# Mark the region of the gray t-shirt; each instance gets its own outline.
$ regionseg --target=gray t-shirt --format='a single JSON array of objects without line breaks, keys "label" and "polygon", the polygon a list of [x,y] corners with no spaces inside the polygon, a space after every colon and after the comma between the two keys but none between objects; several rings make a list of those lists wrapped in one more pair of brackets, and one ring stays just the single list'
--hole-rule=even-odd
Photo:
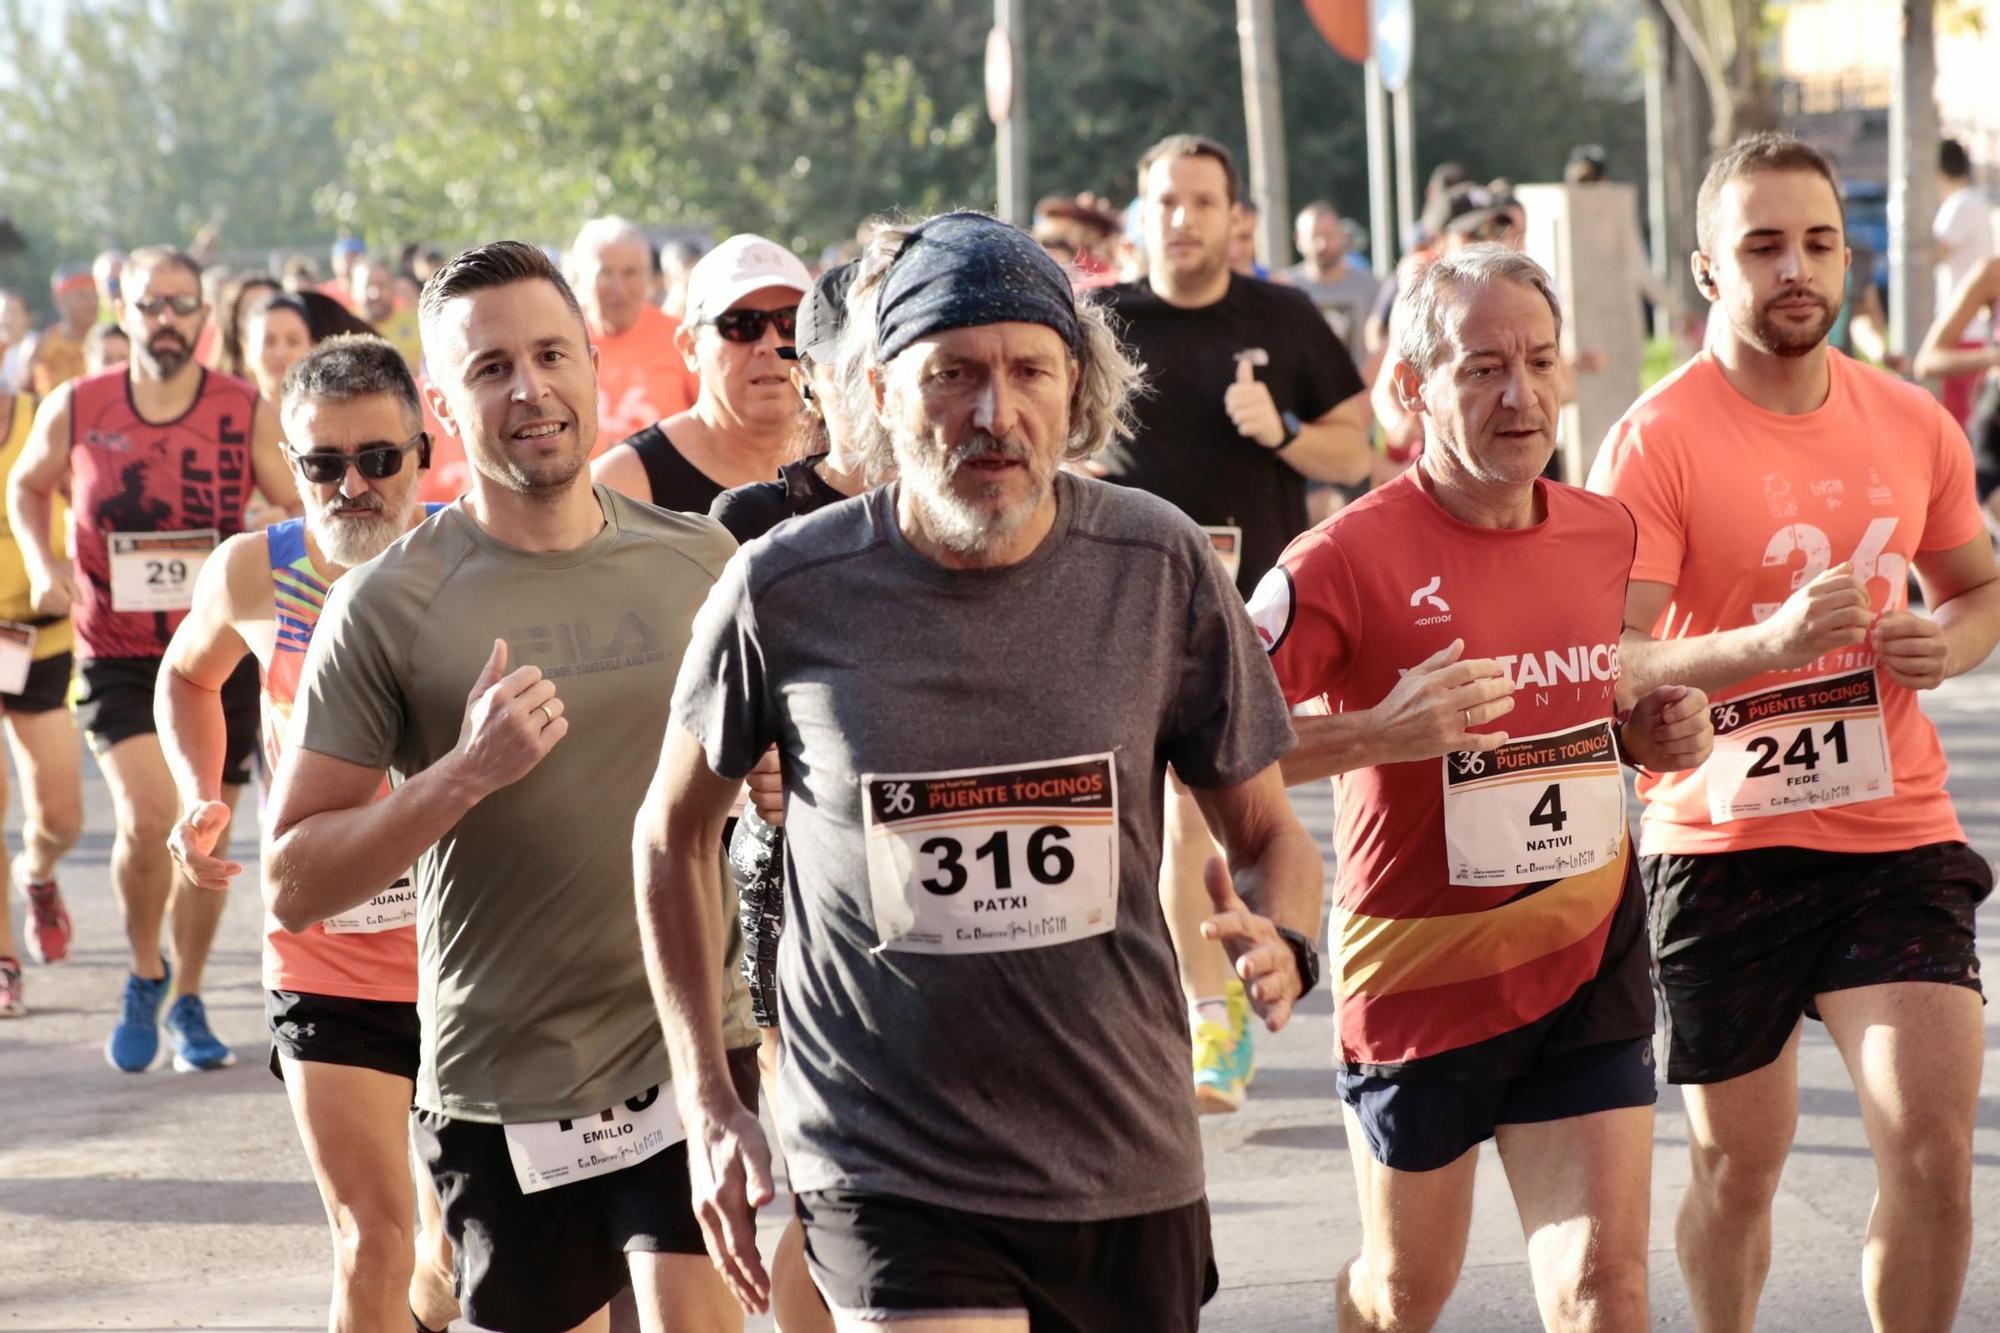
[{"label": "gray t-shirt", "polygon": [[894,485],[787,523],[738,554],[698,618],[675,694],[675,715],[700,739],[717,773],[740,778],[772,742],[781,748],[787,787],[788,922],[777,967],[785,1050],[777,1109],[794,1189],[863,1189],[1008,1217],[1096,1220],[1183,1206],[1204,1193],[1201,1148],[1189,1086],[1190,1040],[1172,947],[1158,902],[1163,774],[1169,761],[1195,787],[1233,786],[1261,772],[1294,744],[1286,709],[1253,626],[1205,535],[1169,504],[1137,491],[1059,473],[1056,526],[1025,562],[995,570],[948,571],[914,552],[896,525]]},{"label": "gray t-shirt", "polygon": [[1339,277],[1331,281],[1320,280],[1308,264],[1302,262],[1282,271],[1282,279],[1306,294],[1326,319],[1330,327],[1359,359],[1364,325],[1377,294],[1379,281],[1369,269],[1356,265],[1351,260]]},{"label": "gray t-shirt", "polygon": [[[663,511],[596,486],[606,525],[587,545],[562,553],[529,553],[492,539],[456,504],[434,516],[378,558],[337,581],[315,631],[294,718],[293,741],[307,749],[407,777],[430,766],[456,746],[470,691],[498,637],[509,645],[508,669],[537,664],[555,683],[571,728],[532,773],[485,798],[420,859],[418,934],[422,1064],[416,1095],[420,1107],[464,1120],[515,1123],[587,1116],[669,1078],[668,1061],[645,973],[636,922],[631,853],[634,820],[661,752],[670,696],[694,616],[735,547],[725,530],[705,518]],[[754,1041],[745,1002],[733,1006],[732,1046]]]}]

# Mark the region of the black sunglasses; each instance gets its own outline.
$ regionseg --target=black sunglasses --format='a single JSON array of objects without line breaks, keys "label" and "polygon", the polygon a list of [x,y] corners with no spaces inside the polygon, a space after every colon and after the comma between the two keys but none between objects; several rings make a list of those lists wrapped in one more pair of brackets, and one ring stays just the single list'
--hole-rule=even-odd
[{"label": "black sunglasses", "polygon": [[404,444],[372,447],[349,454],[333,452],[291,453],[291,457],[306,481],[318,485],[334,485],[342,482],[350,464],[367,480],[385,480],[401,472],[405,455],[420,447],[425,451],[419,466],[427,464],[430,440],[427,432],[421,431]]},{"label": "black sunglasses", "polygon": [[781,339],[790,342],[796,339],[798,315],[798,306],[792,305],[773,310],[733,309],[722,312],[709,321],[725,341],[744,344],[761,341],[767,327],[775,326]]},{"label": "black sunglasses", "polygon": [[199,295],[183,294],[170,297],[158,297],[140,298],[132,303],[143,316],[154,317],[169,309],[178,316],[187,317],[196,314],[202,307],[202,299]]}]

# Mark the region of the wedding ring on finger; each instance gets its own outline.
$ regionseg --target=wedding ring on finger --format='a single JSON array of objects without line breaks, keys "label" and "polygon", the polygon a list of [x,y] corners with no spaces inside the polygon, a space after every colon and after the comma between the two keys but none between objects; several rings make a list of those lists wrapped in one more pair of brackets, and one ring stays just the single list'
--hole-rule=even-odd
[{"label": "wedding ring on finger", "polygon": [[546,704],[536,706],[532,711],[543,715],[545,719],[545,724],[550,723],[554,720],[552,712],[548,708]]}]

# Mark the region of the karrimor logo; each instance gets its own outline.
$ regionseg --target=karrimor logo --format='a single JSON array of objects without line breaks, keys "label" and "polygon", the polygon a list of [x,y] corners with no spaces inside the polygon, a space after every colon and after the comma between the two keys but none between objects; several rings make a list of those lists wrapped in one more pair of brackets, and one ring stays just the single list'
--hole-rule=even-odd
[{"label": "karrimor logo", "polygon": [[1438,594],[1442,582],[1441,575],[1436,575],[1426,584],[1418,588],[1410,595],[1409,604],[1413,609],[1420,609],[1427,602],[1438,614],[1418,617],[1414,622],[1419,625],[1429,625],[1449,622],[1452,618],[1450,604]]}]

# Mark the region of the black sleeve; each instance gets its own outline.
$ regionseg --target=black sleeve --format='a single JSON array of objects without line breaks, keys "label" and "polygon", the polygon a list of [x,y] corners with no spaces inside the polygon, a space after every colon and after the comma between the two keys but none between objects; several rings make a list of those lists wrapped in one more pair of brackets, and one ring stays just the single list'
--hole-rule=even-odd
[{"label": "black sleeve", "polygon": [[725,527],[741,546],[761,536],[789,516],[782,482],[758,482],[728,490],[719,495],[711,505],[708,516]]},{"label": "black sleeve", "polygon": [[1316,421],[1366,388],[1344,343],[1303,293],[1287,290],[1283,313],[1287,326],[1293,330],[1290,341],[1298,350],[1291,410],[1305,423]]}]

